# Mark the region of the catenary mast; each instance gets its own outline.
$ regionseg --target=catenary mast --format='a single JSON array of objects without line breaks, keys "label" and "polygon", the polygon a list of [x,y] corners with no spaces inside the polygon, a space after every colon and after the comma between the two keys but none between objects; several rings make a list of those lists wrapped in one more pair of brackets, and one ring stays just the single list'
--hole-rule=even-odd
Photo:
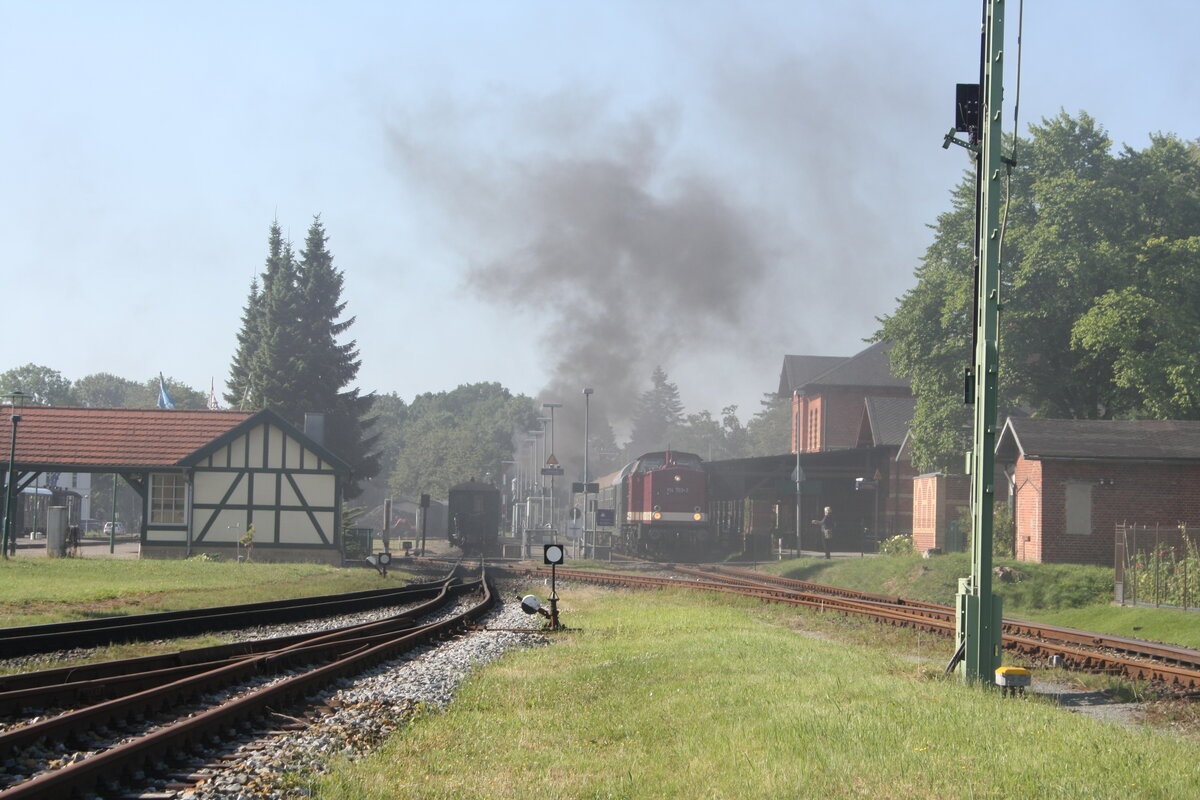
[{"label": "catenary mast", "polygon": [[[984,0],[979,87],[959,86],[957,125],[946,137],[945,147],[954,142],[973,151],[977,168],[977,224],[973,366],[967,370],[966,399],[974,404],[973,445],[969,460],[972,518],[972,573],[960,580],[956,603],[958,649],[951,666],[961,663],[961,672],[966,681],[991,683],[996,669],[1000,666],[1002,612],[1001,599],[992,590],[992,558],[998,380],[998,318],[1001,307],[999,287],[1001,235],[1000,215],[1007,164],[1002,156],[1003,42],[1004,0]],[[955,129],[971,131],[971,141],[965,143],[954,138]]]}]

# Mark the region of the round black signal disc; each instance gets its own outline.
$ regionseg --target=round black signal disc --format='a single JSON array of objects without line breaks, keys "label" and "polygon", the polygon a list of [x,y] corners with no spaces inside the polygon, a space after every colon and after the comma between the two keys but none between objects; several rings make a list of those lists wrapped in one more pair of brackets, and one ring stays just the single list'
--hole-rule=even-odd
[{"label": "round black signal disc", "polygon": [[559,544],[548,544],[544,546],[544,563],[548,565],[557,565],[564,563],[565,552],[563,546]]}]

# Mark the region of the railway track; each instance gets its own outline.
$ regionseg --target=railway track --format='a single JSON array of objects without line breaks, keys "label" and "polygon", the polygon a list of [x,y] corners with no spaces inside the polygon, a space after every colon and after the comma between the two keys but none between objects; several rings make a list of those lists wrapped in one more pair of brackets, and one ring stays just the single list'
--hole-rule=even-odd
[{"label": "railway track", "polygon": [[[949,606],[850,590],[727,567],[671,567],[681,577],[657,577],[558,569],[558,578],[626,588],[681,588],[732,593],[768,601],[868,617],[882,623],[915,628],[951,637],[956,633],[955,610]],[[1005,617],[1002,638],[1004,649],[1047,664],[1054,660],[1071,669],[1119,674],[1131,679],[1150,681],[1176,692],[1200,692],[1200,650],[1096,633]],[[549,575],[549,569],[535,568],[535,573]]]},{"label": "railway track", "polygon": [[243,627],[250,618],[257,624],[278,624],[338,615],[402,604],[423,593],[437,592],[440,581],[337,595],[318,596],[241,605],[82,620],[42,625],[0,629],[0,652],[7,658],[24,655],[160,638],[175,638]]},{"label": "railway track", "polygon": [[[462,632],[497,600],[487,577],[481,569],[477,578],[462,579],[452,575],[437,584],[417,587],[423,599],[402,613],[386,619],[337,630],[174,654],[180,664],[154,658],[8,677],[0,702],[7,709],[20,709],[22,718],[0,733],[0,763],[17,765],[33,774],[0,775],[0,799],[81,797],[96,791],[107,796],[147,773],[167,774],[171,762],[186,758],[197,748],[226,740],[270,715],[298,705],[324,687],[419,646]],[[70,707],[62,713],[45,712],[63,705]],[[440,611],[434,622],[418,621]],[[133,672],[123,674],[122,663]]]}]

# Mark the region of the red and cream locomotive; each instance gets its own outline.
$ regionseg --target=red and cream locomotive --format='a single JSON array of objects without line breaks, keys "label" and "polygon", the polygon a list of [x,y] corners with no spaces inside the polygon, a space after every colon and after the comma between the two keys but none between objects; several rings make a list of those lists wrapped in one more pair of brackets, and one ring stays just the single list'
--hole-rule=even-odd
[{"label": "red and cream locomotive", "polygon": [[712,556],[716,542],[708,515],[708,477],[697,454],[668,451],[645,453],[620,470],[600,479],[599,508],[613,509],[616,528],[613,549],[633,555],[663,559],[699,561]]}]

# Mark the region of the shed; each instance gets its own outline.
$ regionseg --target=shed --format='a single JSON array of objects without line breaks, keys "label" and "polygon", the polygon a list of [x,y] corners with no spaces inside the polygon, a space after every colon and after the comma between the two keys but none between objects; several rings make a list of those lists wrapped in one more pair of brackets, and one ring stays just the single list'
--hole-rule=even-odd
[{"label": "shed", "polygon": [[1113,565],[1116,526],[1122,524],[1176,527],[1182,522],[1190,527],[1200,523],[1200,421],[1152,420],[1082,420],[1013,418],[1007,420],[996,445],[996,462],[1009,483],[1009,494],[1014,504],[1016,557],[1024,561]]}]

